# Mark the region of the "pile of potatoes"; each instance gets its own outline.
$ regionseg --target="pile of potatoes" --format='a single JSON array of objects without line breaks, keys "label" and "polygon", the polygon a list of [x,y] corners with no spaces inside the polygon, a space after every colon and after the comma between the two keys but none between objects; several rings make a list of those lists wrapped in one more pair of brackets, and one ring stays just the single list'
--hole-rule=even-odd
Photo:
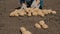
[{"label": "pile of potatoes", "polygon": [[21,9],[17,10],[17,9],[9,14],[11,15],[9,16],[26,16],[24,15],[31,16],[39,16],[37,15],[44,17],[46,15],[51,13],[52,14],[56,14],[56,11],[52,11],[51,9],[47,10],[48,9],[41,9],[43,10],[36,8],[32,9],[34,8],[27,8],[25,9]]}]

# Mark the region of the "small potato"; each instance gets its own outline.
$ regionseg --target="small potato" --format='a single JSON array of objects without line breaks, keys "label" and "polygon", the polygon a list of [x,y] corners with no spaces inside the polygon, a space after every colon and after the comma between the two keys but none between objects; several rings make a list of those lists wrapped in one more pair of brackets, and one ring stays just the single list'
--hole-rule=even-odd
[{"label": "small potato", "polygon": [[44,20],[43,20],[39,21],[40,26],[41,25],[44,25],[45,24]]},{"label": "small potato", "polygon": [[56,11],[52,11],[52,14],[56,14]]},{"label": "small potato", "polygon": [[23,10],[19,10],[18,14],[21,16],[27,15],[25,14],[27,13]]},{"label": "small potato", "polygon": [[41,27],[37,22],[35,25],[36,28],[40,29]]},{"label": "small potato", "polygon": [[29,13],[26,15],[31,16],[31,12],[27,12]]},{"label": "small potato", "polygon": [[47,24],[43,24],[42,26],[45,30],[46,28],[47,30],[48,26]]},{"label": "small potato", "polygon": [[27,31],[25,27],[20,27],[20,29],[22,33],[23,34],[33,34],[29,31]]},{"label": "small potato", "polygon": [[23,32],[21,33],[23,34],[33,34],[29,31],[25,31]]},{"label": "small potato", "polygon": [[10,16],[20,16],[18,14],[18,10],[16,10],[12,12],[11,11]]},{"label": "small potato", "polygon": [[21,32],[25,32],[26,30],[26,28],[24,27],[20,27]]}]

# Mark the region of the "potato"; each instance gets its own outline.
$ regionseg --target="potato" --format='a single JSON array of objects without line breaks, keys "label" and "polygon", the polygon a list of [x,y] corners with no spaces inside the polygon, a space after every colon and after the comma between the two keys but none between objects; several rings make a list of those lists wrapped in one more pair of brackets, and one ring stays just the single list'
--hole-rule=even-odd
[{"label": "potato", "polygon": [[35,8],[31,11],[33,16],[37,16],[38,14],[38,8]]},{"label": "potato", "polygon": [[10,16],[20,16],[18,14],[18,10],[16,10],[12,12],[11,11]]},{"label": "potato", "polygon": [[33,34],[29,31],[25,31],[23,32],[21,33],[23,34]]},{"label": "potato", "polygon": [[33,34],[29,31],[27,31],[25,27],[20,27],[20,29],[22,33],[23,34]]},{"label": "potato", "polygon": [[36,28],[40,29],[41,27],[37,22],[35,25]]},{"label": "potato", "polygon": [[42,26],[45,30],[46,28],[47,30],[48,26],[47,24],[43,24]]},{"label": "potato", "polygon": [[23,9],[19,10],[18,14],[21,16],[27,15],[26,14],[25,10],[21,10]]},{"label": "potato", "polygon": [[26,30],[26,28],[24,27],[20,27],[21,32],[25,32]]},{"label": "potato", "polygon": [[56,14],[56,11],[52,11],[52,14]]},{"label": "potato", "polygon": [[29,14],[26,15],[31,16],[32,11],[33,12],[32,8],[26,8],[26,12]]},{"label": "potato", "polygon": [[39,21],[40,26],[41,25],[44,25],[45,24],[44,20],[43,20]]},{"label": "potato", "polygon": [[53,11],[51,9],[47,10],[48,13],[51,14],[49,13],[56,14],[56,11]]},{"label": "potato", "polygon": [[31,16],[31,12],[27,12],[29,13],[26,15]]}]

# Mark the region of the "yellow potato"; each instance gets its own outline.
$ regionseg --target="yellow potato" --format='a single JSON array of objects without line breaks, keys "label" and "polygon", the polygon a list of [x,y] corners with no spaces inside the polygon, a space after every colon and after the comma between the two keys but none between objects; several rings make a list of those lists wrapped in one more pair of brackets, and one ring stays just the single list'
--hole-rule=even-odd
[{"label": "yellow potato", "polygon": [[33,34],[29,31],[25,31],[23,32],[21,33],[23,34]]},{"label": "yellow potato", "polygon": [[45,30],[46,28],[47,30],[48,26],[47,24],[43,24],[42,26]]},{"label": "yellow potato", "polygon": [[52,14],[56,14],[56,11],[52,11]]},{"label": "yellow potato", "polygon": [[25,15],[30,16],[31,16],[32,9],[30,8],[26,8],[26,12],[29,13]]},{"label": "yellow potato", "polygon": [[18,14],[21,16],[27,15],[26,14],[25,10],[19,10]]},{"label": "yellow potato", "polygon": [[44,20],[43,20],[39,21],[40,26],[41,25],[44,25],[45,24]]},{"label": "yellow potato", "polygon": [[27,12],[29,13],[26,15],[31,16],[31,12]]},{"label": "yellow potato", "polygon": [[18,14],[18,10],[16,10],[12,12],[11,11],[10,16],[20,16]]},{"label": "yellow potato", "polygon": [[26,28],[24,27],[20,27],[21,32],[25,32],[26,30]]},{"label": "yellow potato", "polygon": [[22,33],[23,34],[33,34],[29,31],[27,31],[25,27],[20,27],[20,29]]},{"label": "yellow potato", "polygon": [[41,27],[37,22],[35,25],[36,28],[40,29]]}]

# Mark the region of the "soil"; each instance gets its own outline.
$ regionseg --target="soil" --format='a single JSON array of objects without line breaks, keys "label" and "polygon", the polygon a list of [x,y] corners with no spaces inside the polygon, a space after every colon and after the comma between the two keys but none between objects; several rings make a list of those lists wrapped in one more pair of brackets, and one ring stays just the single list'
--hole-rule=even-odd
[{"label": "soil", "polygon": [[[20,0],[0,0],[0,34],[21,34],[20,29],[19,28],[23,26],[27,28],[26,29],[32,32],[32,34],[60,34],[60,11],[59,13],[60,9],[60,0],[44,0],[44,9],[51,9],[56,11],[58,13],[56,15],[52,15],[52,14],[47,15],[44,17],[39,16],[35,16],[27,17],[28,16],[20,17],[22,16],[18,17],[9,17],[10,12],[13,12],[11,11],[16,10],[14,9],[20,6],[19,1]],[[50,27],[47,29],[36,29],[34,26],[34,24],[40,21],[41,20],[45,20],[46,24]]]}]

